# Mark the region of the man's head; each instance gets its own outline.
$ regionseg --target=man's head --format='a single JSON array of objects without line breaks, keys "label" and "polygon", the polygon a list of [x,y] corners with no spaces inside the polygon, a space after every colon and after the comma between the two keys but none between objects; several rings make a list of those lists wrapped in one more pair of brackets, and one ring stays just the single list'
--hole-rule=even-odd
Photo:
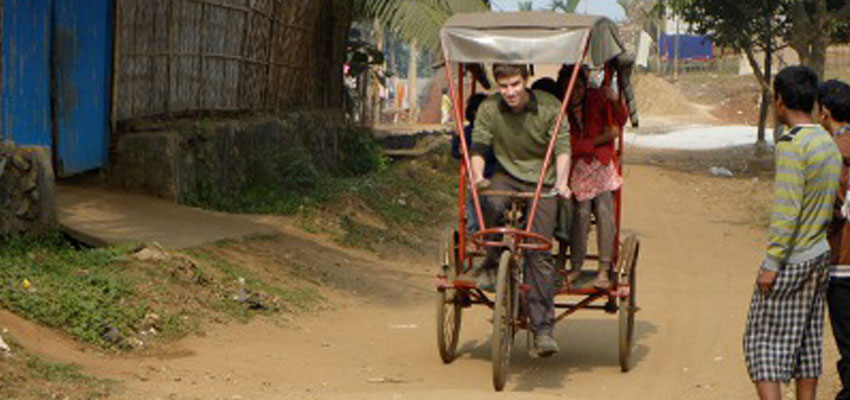
[{"label": "man's head", "polygon": [[777,74],[774,81],[775,101],[775,110],[779,119],[783,124],[790,125],[789,120],[789,116],[793,114],[811,114],[817,97],[818,87],[818,79],[817,75],[811,68],[802,66],[794,66],[785,68]]},{"label": "man's head", "polygon": [[837,129],[841,126],[850,123],[850,85],[834,79],[822,83],[819,87],[818,92],[819,116],[820,122],[829,132],[834,134]]},{"label": "man's head", "polygon": [[505,64],[494,64],[493,69],[493,74],[497,84],[498,89],[503,99],[512,109],[517,110],[521,109],[527,104],[529,97],[526,87],[529,74],[527,66],[523,65]]},{"label": "man's head", "polygon": [[[578,75],[569,101],[570,105],[580,105],[584,100],[587,84],[588,77],[586,68],[584,66],[580,66],[578,70]],[[559,72],[558,81],[559,89],[561,93],[560,97],[563,98],[566,94],[570,79],[576,66],[575,64],[561,66],[562,67]]]}]

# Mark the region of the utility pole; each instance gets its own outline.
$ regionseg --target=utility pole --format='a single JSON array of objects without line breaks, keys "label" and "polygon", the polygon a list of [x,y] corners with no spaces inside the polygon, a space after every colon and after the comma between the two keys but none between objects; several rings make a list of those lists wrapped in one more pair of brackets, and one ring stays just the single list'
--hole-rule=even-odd
[{"label": "utility pole", "polygon": [[678,73],[679,47],[680,33],[679,18],[676,16],[674,16],[675,22],[674,50],[673,59],[673,78],[675,82],[678,78]]}]

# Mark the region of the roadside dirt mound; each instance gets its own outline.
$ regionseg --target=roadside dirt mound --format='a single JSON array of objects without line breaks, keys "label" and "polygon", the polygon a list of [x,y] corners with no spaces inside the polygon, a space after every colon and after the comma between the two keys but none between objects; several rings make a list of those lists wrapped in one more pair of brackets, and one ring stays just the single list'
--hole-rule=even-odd
[{"label": "roadside dirt mound", "polygon": [[675,86],[661,78],[648,74],[636,75],[635,82],[635,88],[638,110],[641,116],[656,116],[689,115],[700,113],[700,110],[695,107]]},{"label": "roadside dirt mound", "polygon": [[[725,99],[719,102],[713,110],[712,114],[724,122],[739,124],[754,125],[758,124],[760,112],[760,94],[756,87],[751,90],[742,90],[737,93],[731,94]],[[771,113],[768,117],[768,123],[770,126],[773,118]]]}]

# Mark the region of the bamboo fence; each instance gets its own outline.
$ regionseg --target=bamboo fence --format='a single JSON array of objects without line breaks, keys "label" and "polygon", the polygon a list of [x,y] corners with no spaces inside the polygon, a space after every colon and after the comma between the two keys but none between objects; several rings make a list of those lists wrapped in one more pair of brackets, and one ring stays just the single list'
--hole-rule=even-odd
[{"label": "bamboo fence", "polygon": [[242,111],[299,109],[341,107],[342,94],[342,67],[347,29],[350,19],[350,7],[347,0],[116,0],[114,99],[113,118],[118,121],[155,117],[167,117],[202,111]]}]

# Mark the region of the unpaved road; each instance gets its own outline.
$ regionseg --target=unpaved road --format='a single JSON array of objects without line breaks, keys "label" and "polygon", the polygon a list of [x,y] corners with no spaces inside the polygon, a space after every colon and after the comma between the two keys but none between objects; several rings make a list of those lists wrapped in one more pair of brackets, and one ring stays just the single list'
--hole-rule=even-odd
[{"label": "unpaved road", "polygon": [[[80,353],[74,345],[53,334],[21,331],[32,328],[0,314],[0,319],[26,347],[55,358],[81,363],[87,371],[121,381],[115,399],[499,399],[750,399],[755,396],[746,375],[741,349],[741,338],[749,297],[764,243],[764,231],[753,224],[742,203],[748,198],[723,194],[720,180],[635,165],[626,168],[624,228],[638,234],[642,242],[638,279],[638,300],[642,310],[637,314],[634,370],[621,374],[617,360],[617,317],[592,311],[582,312],[555,327],[562,351],[551,359],[530,359],[525,353],[525,334],[519,334],[510,377],[504,393],[492,392],[488,316],[483,308],[464,313],[459,359],[447,366],[441,363],[435,346],[434,265],[419,262],[399,263],[375,260],[368,255],[345,251],[311,238],[245,245],[245,262],[264,262],[273,268],[277,259],[311,256],[320,269],[301,273],[315,273],[336,288],[326,291],[334,308],[300,316],[287,327],[259,319],[247,325],[213,326],[207,336],[187,338],[158,356],[119,358]],[[831,336],[827,330],[826,380],[821,386],[821,399],[834,390],[834,351]],[[15,330],[40,341],[25,340]]]}]

